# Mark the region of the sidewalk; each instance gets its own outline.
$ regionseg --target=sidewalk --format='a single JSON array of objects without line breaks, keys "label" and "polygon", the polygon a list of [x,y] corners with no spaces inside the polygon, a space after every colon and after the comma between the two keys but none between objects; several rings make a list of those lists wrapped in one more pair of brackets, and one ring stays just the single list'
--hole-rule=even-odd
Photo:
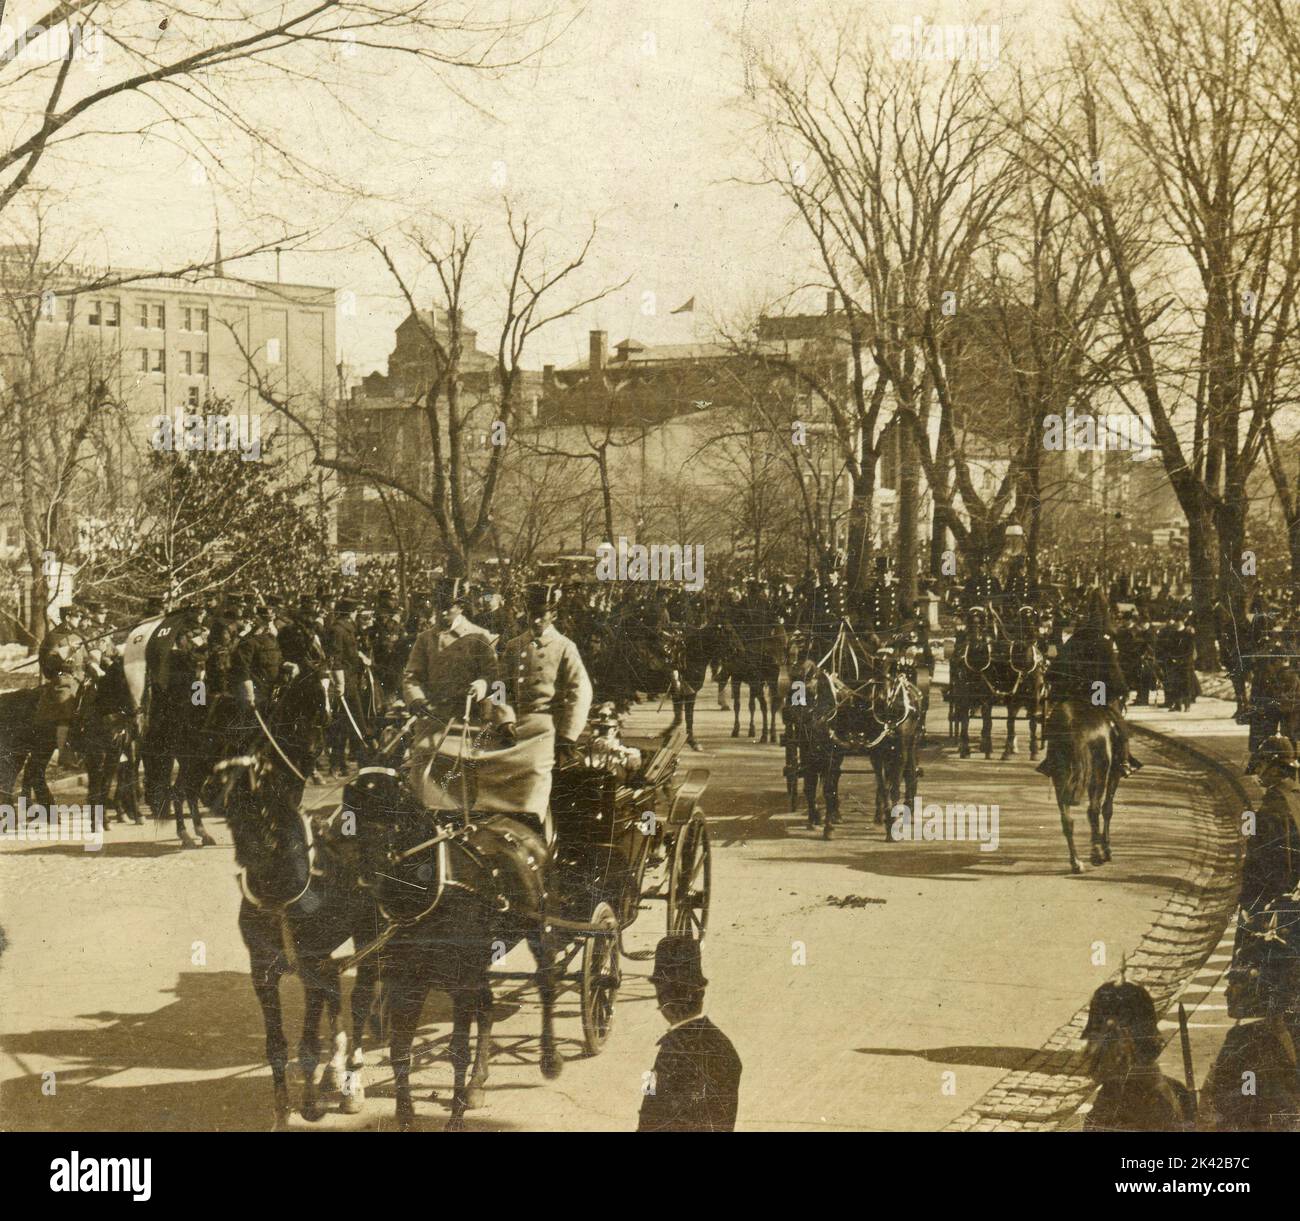
[{"label": "sidewalk", "polygon": [[[1231,720],[1236,704],[1230,699],[1201,696],[1190,712],[1178,713],[1155,707],[1129,707],[1129,720],[1142,732],[1155,734],[1193,750],[1222,767],[1221,776],[1240,801],[1239,808],[1224,811],[1225,828],[1237,839],[1239,861],[1241,846],[1237,814],[1259,794],[1258,786],[1243,775],[1248,729]],[[1160,1061],[1162,1072],[1182,1082],[1185,1077],[1176,1008],[1180,1002],[1186,1007],[1194,1075],[1198,1091],[1203,1085],[1233,1023],[1226,1013],[1226,973],[1231,961],[1236,926],[1235,909],[1216,947],[1170,1003],[1159,1028],[1171,1036]],[[1239,884],[1239,871],[1232,877],[1234,887]]]}]

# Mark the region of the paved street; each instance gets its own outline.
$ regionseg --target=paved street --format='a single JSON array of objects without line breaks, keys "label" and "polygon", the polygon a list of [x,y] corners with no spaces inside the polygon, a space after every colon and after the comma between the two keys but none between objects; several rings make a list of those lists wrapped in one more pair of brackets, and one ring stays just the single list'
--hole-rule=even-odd
[{"label": "paved street", "polygon": [[[713,908],[705,950],[709,1014],[734,1041],[744,1062],[739,1124],[742,1128],[935,1129],[957,1121],[993,1087],[1030,1061],[1143,939],[1205,863],[1220,788],[1148,740],[1140,745],[1148,767],[1122,787],[1112,831],[1114,863],[1072,878],[1050,790],[1023,754],[1013,761],[959,760],[943,734],[944,705],[935,703],[921,786],[924,801],[997,803],[999,840],[996,852],[972,843],[887,843],[865,813],[870,777],[844,777],[846,826],[828,843],[787,810],[780,748],[729,738],[730,715],[702,708],[698,724],[706,752],[682,761],[713,773],[704,801],[713,834]],[[7,845],[0,857],[0,884],[5,897],[3,1116],[12,1128],[236,1129],[265,1127],[271,1115],[262,1028],[235,922],[238,901],[229,837],[218,823],[219,847],[186,853],[152,826],[113,831],[100,854],[73,845]],[[663,1029],[644,962],[626,961],[614,1032],[600,1057],[582,1058],[575,991],[563,997],[558,1025],[568,1063],[560,1081],[544,1082],[536,1065],[538,1014],[532,989],[506,980],[498,988],[496,1047],[487,1105],[469,1116],[472,1128],[625,1129],[635,1126],[642,1079]],[[440,996],[426,1007],[416,1091],[423,1123],[441,1127],[449,1094],[448,1007]],[[370,1049],[367,1110],[357,1117],[329,1114],[316,1129],[392,1127],[391,1079],[382,1054]],[[626,944],[651,949],[663,926],[663,906],[648,904]],[[296,982],[285,984],[287,1027],[295,1043],[300,1007]],[[641,708],[631,731],[648,731],[668,713]],[[1075,831],[1086,858],[1086,818]],[[523,970],[526,952],[502,965]],[[41,1091],[52,1071],[55,1093]]]}]

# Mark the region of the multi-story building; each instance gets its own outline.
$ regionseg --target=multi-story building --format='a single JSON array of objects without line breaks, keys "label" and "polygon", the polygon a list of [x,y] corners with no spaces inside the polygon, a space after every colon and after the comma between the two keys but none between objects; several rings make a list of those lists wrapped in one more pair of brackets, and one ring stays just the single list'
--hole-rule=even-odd
[{"label": "multi-story building", "polygon": [[[147,445],[149,422],[158,415],[199,408],[209,401],[220,401],[230,413],[262,416],[263,437],[276,428],[271,408],[263,401],[259,386],[278,398],[290,396],[306,418],[324,418],[337,396],[335,289],[320,286],[248,280],[219,274],[190,278],[157,277],[145,271],[62,265],[50,270],[33,263],[28,252],[13,247],[0,250],[6,289],[12,291],[23,277],[39,296],[38,344],[66,345],[70,337],[83,347],[96,349],[115,396],[139,424]],[[0,359],[9,348],[0,336]]]},{"label": "multi-story building", "polygon": [[[423,406],[427,389],[438,381],[438,344],[446,341],[451,319],[445,310],[438,309],[409,314],[398,326],[385,372],[374,371],[363,378],[339,404],[337,430],[339,455],[359,459],[426,495],[433,487],[434,471],[428,419]],[[394,532],[401,530],[402,545],[435,553],[438,549],[428,515],[422,508],[362,477],[342,475],[337,515],[339,547],[361,553],[385,553],[396,550]],[[478,332],[462,325],[459,388],[461,406],[474,430],[482,432],[490,427],[498,397],[499,374],[496,356],[478,349]],[[535,416],[539,385],[536,373],[525,373],[517,385],[516,419]]]}]

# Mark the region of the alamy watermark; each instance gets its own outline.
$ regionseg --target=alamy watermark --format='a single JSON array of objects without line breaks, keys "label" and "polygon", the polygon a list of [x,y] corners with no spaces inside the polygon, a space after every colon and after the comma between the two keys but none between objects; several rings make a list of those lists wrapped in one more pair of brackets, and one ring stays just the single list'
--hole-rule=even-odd
[{"label": "alamy watermark", "polygon": [[87,852],[101,850],[104,838],[104,806],[98,805],[28,803],[26,796],[20,796],[16,805],[0,802],[0,840],[35,843],[81,842]]},{"label": "alamy watermark", "polygon": [[[0,26],[0,65],[19,60],[26,62],[83,61],[96,68],[103,64],[105,40],[102,29],[95,25],[69,26],[66,22],[49,28],[39,24],[14,26],[4,21]],[[4,13],[5,5],[0,3],[0,16]]]},{"label": "alamy watermark", "polygon": [[244,461],[260,460],[262,451],[260,425],[260,416],[225,414],[194,414],[177,407],[173,415],[157,415],[152,422],[151,446],[156,450],[171,452],[239,452]]},{"label": "alamy watermark", "polygon": [[1153,437],[1145,419],[1130,413],[1099,415],[1087,414],[1075,415],[1073,409],[1067,409],[1065,415],[1049,414],[1043,418],[1043,449],[1054,451],[1129,451],[1140,461],[1148,460],[1153,451]]},{"label": "alamy watermark", "polygon": [[698,592],[704,586],[704,545],[629,543],[626,538],[620,537],[616,545],[608,542],[600,544],[596,550],[596,578],[602,581],[664,581],[680,583],[690,592]]},{"label": "alamy watermark", "polygon": [[943,25],[927,23],[918,15],[911,23],[894,25],[891,31],[892,44],[891,53],[894,60],[910,60],[916,62],[958,62],[987,69],[996,66],[1000,60],[1000,26],[996,24],[978,25]]},{"label": "alamy watermark", "polygon": [[996,852],[1000,842],[1000,813],[998,804],[954,803],[924,803],[916,796],[911,806],[899,802],[890,812],[893,839],[907,841],[978,842],[980,852]]}]

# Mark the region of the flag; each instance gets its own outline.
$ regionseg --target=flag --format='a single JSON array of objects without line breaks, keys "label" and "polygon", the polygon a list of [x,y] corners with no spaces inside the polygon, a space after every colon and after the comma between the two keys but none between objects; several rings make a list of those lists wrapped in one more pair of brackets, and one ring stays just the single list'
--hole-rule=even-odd
[{"label": "flag", "polygon": [[674,315],[690,312],[694,312],[695,306],[695,298],[693,295],[689,300],[677,308],[670,312]]}]

